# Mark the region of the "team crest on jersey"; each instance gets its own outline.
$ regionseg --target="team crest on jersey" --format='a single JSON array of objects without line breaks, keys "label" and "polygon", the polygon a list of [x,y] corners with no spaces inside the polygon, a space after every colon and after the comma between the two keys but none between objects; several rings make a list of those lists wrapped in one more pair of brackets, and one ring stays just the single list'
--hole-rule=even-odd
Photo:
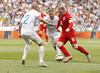
[{"label": "team crest on jersey", "polygon": [[65,19],[65,15],[63,18],[63,22]]}]

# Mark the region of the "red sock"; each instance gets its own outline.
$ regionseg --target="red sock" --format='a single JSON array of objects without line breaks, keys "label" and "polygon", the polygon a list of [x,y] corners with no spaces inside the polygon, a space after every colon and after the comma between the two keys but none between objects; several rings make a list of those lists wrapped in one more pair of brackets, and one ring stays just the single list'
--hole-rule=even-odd
[{"label": "red sock", "polygon": [[39,35],[40,39],[42,35],[40,33]]},{"label": "red sock", "polygon": [[46,34],[46,42],[48,42],[48,36]]},{"label": "red sock", "polygon": [[83,48],[84,47],[78,46],[78,49],[76,50],[78,50],[86,55],[90,54]]},{"label": "red sock", "polygon": [[60,48],[60,49],[66,57],[70,56],[70,55],[64,46],[62,46],[58,48]]}]

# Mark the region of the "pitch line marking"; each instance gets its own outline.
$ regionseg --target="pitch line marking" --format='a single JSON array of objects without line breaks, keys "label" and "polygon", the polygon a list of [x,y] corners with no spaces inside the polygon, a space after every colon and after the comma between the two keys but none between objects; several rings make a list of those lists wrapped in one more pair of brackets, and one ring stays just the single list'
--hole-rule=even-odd
[{"label": "pitch line marking", "polygon": [[[61,62],[64,64],[75,64],[79,65],[77,64],[82,65],[100,65],[100,64],[90,63],[65,63]],[[0,60],[1,61],[5,61],[9,62],[7,61],[12,62],[13,61],[14,62],[18,61],[16,62],[20,61],[21,63],[21,60]],[[28,61],[27,59],[27,62],[39,62],[37,61]],[[56,63],[54,62],[46,62],[49,63]],[[59,63],[58,61],[57,63]],[[60,62],[60,64],[61,64],[61,63]]]}]

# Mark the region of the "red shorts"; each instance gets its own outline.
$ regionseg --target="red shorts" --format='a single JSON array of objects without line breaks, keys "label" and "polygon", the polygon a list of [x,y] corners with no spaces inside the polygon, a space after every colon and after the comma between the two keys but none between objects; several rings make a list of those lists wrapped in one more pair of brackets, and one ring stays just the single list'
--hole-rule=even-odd
[{"label": "red shorts", "polygon": [[61,36],[58,41],[60,41],[64,43],[64,44],[68,41],[70,41],[71,44],[77,44],[77,42],[75,36],[69,37],[65,37]]},{"label": "red shorts", "polygon": [[44,23],[42,26],[41,24],[40,31],[44,31],[47,32],[47,26],[44,26]]}]

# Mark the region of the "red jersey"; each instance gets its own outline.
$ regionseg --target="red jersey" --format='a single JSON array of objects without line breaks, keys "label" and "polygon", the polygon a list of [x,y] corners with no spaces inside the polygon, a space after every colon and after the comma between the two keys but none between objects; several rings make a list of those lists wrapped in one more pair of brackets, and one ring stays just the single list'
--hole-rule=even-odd
[{"label": "red jersey", "polygon": [[[62,35],[66,35],[65,34],[68,36],[69,35],[75,36],[75,33],[73,28],[71,27],[69,27],[69,23],[70,25],[69,20],[73,19],[72,18],[70,14],[66,12],[67,13],[63,16],[60,16],[59,14],[59,19],[56,29],[58,29],[60,25],[62,28]],[[70,30],[67,34],[66,30],[68,27]]]},{"label": "red jersey", "polygon": [[[47,17],[46,16],[46,14],[42,15],[41,14],[41,18]],[[44,26],[43,22],[41,22],[43,26]]]},{"label": "red jersey", "polygon": [[[42,23],[44,22],[40,22],[43,24],[40,26],[40,31],[43,31],[44,30],[46,34],[47,30],[47,26]],[[42,15],[41,14],[41,18],[47,17],[46,16],[46,14]]]},{"label": "red jersey", "polygon": [[46,17],[45,13],[44,15],[41,15],[42,18]]}]

